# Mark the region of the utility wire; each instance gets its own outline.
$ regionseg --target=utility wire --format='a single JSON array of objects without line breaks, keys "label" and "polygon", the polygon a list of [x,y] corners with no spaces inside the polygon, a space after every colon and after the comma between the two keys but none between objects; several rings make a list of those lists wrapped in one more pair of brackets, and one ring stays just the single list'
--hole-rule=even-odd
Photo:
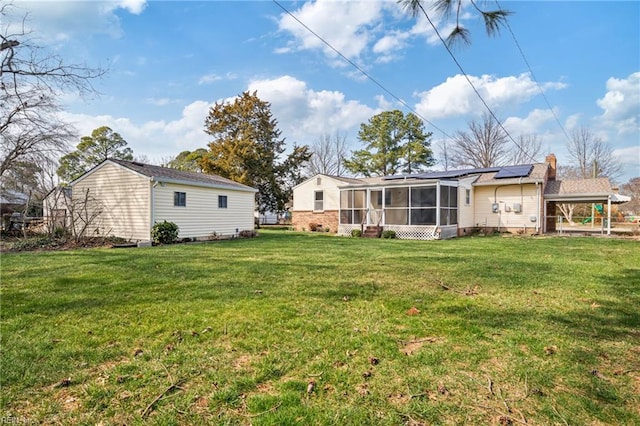
[{"label": "utility wire", "polygon": [[446,132],[424,117],[420,114],[403,100],[394,94],[381,83],[355,63],[344,55],[321,36],[314,31],[287,9],[277,0],[271,0],[279,7],[308,31],[322,42],[348,63],[356,69],[363,75],[375,84],[394,99],[404,106],[418,117],[452,140],[452,136],[448,135]]},{"label": "utility wire", "polygon": [[[535,75],[515,35],[507,19],[505,19],[506,26],[512,37],[528,69],[530,74],[537,86],[545,102],[552,114],[556,122],[559,126],[565,136],[570,143],[572,142],[570,137],[564,127],[561,123],[544,92]],[[500,11],[502,8],[498,0],[494,0]]]},{"label": "utility wire", "polygon": [[532,155],[523,149],[521,145],[516,142],[516,141],[505,128],[501,122],[496,116],[479,92],[447,44],[423,7],[421,2],[416,2],[436,34],[459,69],[462,73],[469,84],[482,103],[490,114],[496,121],[500,128],[504,131],[507,136],[520,150],[523,153],[527,156],[534,162],[536,162]]}]

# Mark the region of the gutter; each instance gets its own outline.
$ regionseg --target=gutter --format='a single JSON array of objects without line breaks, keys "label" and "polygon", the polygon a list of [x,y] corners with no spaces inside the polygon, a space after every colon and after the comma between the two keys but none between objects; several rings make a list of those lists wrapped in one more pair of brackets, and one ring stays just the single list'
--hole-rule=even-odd
[{"label": "gutter", "polygon": [[220,183],[220,184],[202,182],[181,180],[175,179],[164,178],[153,176],[150,178],[151,182],[162,183],[169,183],[201,187],[220,189],[236,190],[236,191],[257,193],[259,191],[257,189],[244,185],[240,184],[236,184],[236,185]]}]

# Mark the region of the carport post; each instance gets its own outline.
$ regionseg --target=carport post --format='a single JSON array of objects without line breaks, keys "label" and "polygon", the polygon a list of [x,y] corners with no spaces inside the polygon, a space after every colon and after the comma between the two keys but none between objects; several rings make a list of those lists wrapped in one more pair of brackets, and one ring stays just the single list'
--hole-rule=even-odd
[{"label": "carport post", "polygon": [[609,195],[607,201],[607,234],[608,236],[611,235],[611,195]]}]

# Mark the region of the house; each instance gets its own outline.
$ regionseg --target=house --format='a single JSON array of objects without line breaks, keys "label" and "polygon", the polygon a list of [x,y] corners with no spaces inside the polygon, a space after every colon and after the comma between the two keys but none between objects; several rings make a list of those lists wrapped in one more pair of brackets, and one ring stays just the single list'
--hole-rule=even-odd
[{"label": "house", "polygon": [[179,238],[206,238],[213,235],[224,236],[236,236],[242,230],[254,230],[255,189],[215,175],[188,172],[136,162],[113,159],[108,159],[70,183],[70,198],[65,197],[66,209],[73,218],[75,228],[86,227],[85,235],[107,235],[120,237],[134,241],[151,241],[151,229],[155,223],[164,221],[175,222],[179,228]]},{"label": "house", "polygon": [[295,187],[293,196],[292,225],[297,230],[308,229],[309,224],[318,223],[341,235],[350,235],[354,229],[394,230],[398,238],[415,239],[444,239],[468,234],[478,229],[519,233],[535,233],[555,231],[555,204],[579,199],[581,193],[590,202],[619,203],[606,178],[599,191],[595,192],[589,179],[581,181],[582,189],[575,192],[561,191],[568,186],[556,181],[556,157],[551,153],[543,163],[456,170],[370,178],[351,178],[317,175]]}]

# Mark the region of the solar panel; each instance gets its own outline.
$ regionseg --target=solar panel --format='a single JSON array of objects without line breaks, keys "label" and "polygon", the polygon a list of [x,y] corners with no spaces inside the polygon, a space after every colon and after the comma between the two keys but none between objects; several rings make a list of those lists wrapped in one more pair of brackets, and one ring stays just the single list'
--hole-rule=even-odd
[{"label": "solar panel", "polygon": [[530,173],[534,165],[528,164],[530,165],[525,165],[509,166],[503,167],[498,171],[494,177],[496,179],[516,178],[529,176]]}]

